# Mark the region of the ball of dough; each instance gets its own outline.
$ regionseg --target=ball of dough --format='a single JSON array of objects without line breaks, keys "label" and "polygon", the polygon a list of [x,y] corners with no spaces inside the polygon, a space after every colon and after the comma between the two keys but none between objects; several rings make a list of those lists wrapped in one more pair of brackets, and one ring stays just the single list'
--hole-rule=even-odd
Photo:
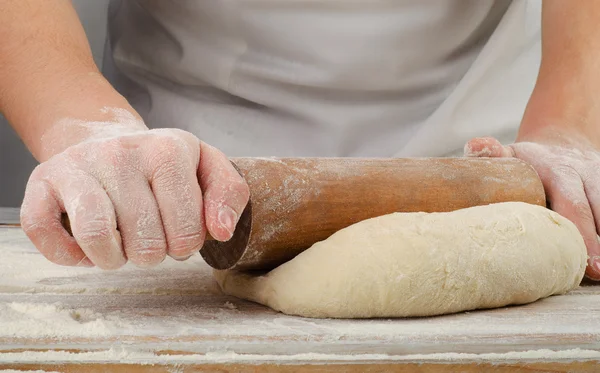
[{"label": "ball of dough", "polygon": [[575,225],[561,215],[542,207],[525,203],[511,202],[469,208],[447,213],[396,213],[366,220],[341,230],[265,275],[255,275],[231,271],[215,271],[215,276],[224,293],[263,304],[284,313],[309,317],[356,318],[430,316],[476,309],[528,303],[550,295],[564,293],[578,286],[584,274],[587,258],[585,243]]}]

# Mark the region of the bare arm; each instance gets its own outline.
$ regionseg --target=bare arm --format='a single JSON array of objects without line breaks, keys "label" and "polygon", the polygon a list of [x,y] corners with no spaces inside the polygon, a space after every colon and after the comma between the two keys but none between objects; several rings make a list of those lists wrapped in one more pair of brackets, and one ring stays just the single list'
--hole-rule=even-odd
[{"label": "bare arm", "polygon": [[576,0],[544,0],[542,15],[542,60],[536,84],[522,121],[516,143],[508,146],[503,146],[495,139],[474,139],[465,147],[467,155],[477,156],[479,149],[492,149],[491,155],[497,157],[517,157],[531,164],[537,171],[544,185],[551,208],[576,224],[585,241],[589,258],[586,274],[591,279],[600,280],[600,246],[598,233],[600,229],[600,26],[600,1]]},{"label": "bare arm", "polygon": [[559,127],[567,132],[576,132],[585,137],[596,146],[600,148],[600,26],[600,2],[583,0],[564,1],[560,0],[544,0],[542,15],[542,61],[536,86],[529,103],[520,129],[519,138],[525,140],[535,134]]},{"label": "bare arm", "polygon": [[[102,76],[95,66],[85,34],[69,0],[3,0],[0,16],[0,109],[41,164],[33,172],[28,183],[21,212],[22,227],[34,244],[49,260],[62,265],[95,265],[107,269],[119,268],[128,260],[140,266],[157,265],[168,255],[182,261],[197,252],[202,245],[207,231],[220,241],[229,239],[248,200],[248,187],[223,153],[201,141],[191,133],[174,129],[149,130],[139,116]],[[60,221],[62,211],[69,214],[73,237],[66,232]]]},{"label": "bare arm", "polygon": [[124,109],[138,116],[125,99],[115,91],[99,72],[94,62],[86,36],[70,0],[3,0],[0,15],[0,109],[37,159],[42,162],[76,142],[84,140],[89,134],[79,131],[77,136],[66,139],[58,134],[52,135],[53,126],[65,118],[102,122],[110,122],[112,114],[101,109],[107,107]]}]

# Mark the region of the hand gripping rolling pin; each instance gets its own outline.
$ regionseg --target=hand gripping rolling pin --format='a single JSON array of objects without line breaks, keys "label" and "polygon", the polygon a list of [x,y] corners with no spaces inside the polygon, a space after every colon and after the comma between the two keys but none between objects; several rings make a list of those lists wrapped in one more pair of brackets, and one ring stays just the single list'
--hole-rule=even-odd
[{"label": "hand gripping rolling pin", "polygon": [[[479,205],[512,201],[517,201],[546,206],[544,188],[536,172],[530,165],[513,158],[338,158],[231,158],[232,162],[249,185],[250,201],[241,216],[233,236],[228,242],[220,242],[208,237],[200,253],[209,265],[217,269],[256,270],[268,270],[288,261],[317,242],[325,239],[337,231],[362,220],[396,212],[446,212]],[[69,229],[68,217],[64,216],[63,223]]]}]

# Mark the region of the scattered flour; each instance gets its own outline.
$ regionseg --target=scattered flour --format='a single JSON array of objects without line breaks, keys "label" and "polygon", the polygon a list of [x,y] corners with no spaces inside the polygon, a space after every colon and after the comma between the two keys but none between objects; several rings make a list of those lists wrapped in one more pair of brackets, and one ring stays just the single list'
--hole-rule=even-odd
[{"label": "scattered flour", "polygon": [[556,351],[546,349],[518,352],[477,354],[449,353],[399,355],[375,354],[330,354],[308,353],[289,355],[267,355],[239,354],[228,351],[211,352],[204,354],[180,355],[156,355],[150,352],[136,351],[129,351],[125,349],[114,348],[109,350],[75,353],[63,351],[57,351],[6,353],[0,354],[0,362],[7,363],[33,363],[37,362],[52,363],[76,362],[95,363],[110,361],[118,361],[123,364],[164,364],[233,363],[243,363],[276,362],[280,363],[331,362],[367,361],[372,362],[398,361],[409,362],[435,362],[446,363],[471,361],[478,362],[485,362],[542,361],[546,362],[557,361],[592,360],[600,361],[600,351],[575,349]]},{"label": "scattered flour", "polygon": [[56,123],[47,131],[41,136],[41,142],[44,146],[43,151],[47,158],[52,155],[57,154],[70,146],[74,140],[90,138],[108,138],[115,137],[137,133],[148,129],[142,120],[138,119],[130,112],[121,108],[104,107],[99,111],[105,119],[100,121],[89,121],[73,118],[64,118]]},{"label": "scattered flour", "polygon": [[212,274],[201,270],[205,265],[199,254],[195,255],[186,262],[178,262],[168,258],[158,267],[150,269],[139,269],[129,263],[118,271],[103,271],[97,268],[67,267],[56,265],[47,260],[35,249],[21,230],[14,228],[0,230],[0,247],[2,251],[2,259],[0,263],[0,293],[9,294],[87,294],[114,294],[193,295],[205,293],[205,284],[212,284]]},{"label": "scattered flour", "polygon": [[224,303],[224,307],[231,310],[235,310],[237,309],[236,305],[235,305],[229,301]]},{"label": "scattered flour", "polygon": [[[523,335],[534,334],[546,336],[550,340],[557,335],[574,337],[578,342],[563,341],[552,347],[559,349],[574,347],[597,348],[597,344],[583,341],[597,340],[598,332],[589,326],[596,325],[599,294],[594,287],[581,287],[567,302],[559,297],[549,299],[535,306],[536,313],[527,307],[453,315],[440,319],[388,320],[309,320],[277,314],[257,305],[232,299],[221,294],[212,278],[212,271],[197,255],[184,263],[168,260],[155,269],[140,270],[128,265],[118,271],[101,271],[97,269],[61,267],[48,262],[35,250],[21,231],[14,229],[0,229],[0,248],[4,257],[0,264],[0,339],[5,349],[13,352],[0,353],[0,362],[32,363],[121,361],[132,364],[191,364],[197,362],[266,362],[275,360],[290,364],[308,361],[361,361],[477,359],[481,360],[546,359],[600,359],[600,351],[578,350],[513,352],[504,354],[360,355],[333,355],[347,350],[354,343],[385,346],[379,350],[388,353],[398,346],[422,345],[437,346],[435,351],[456,351],[451,342],[471,338],[489,341],[491,335],[497,336],[498,342],[484,342],[488,346],[497,346],[500,352],[523,347]],[[262,356],[261,345],[264,341],[275,341],[290,337],[294,338],[293,350],[284,343],[270,343],[270,355]],[[175,349],[192,355],[160,356],[151,352]],[[148,336],[165,338],[148,344],[136,342],[147,341]],[[89,352],[69,353],[75,346]],[[409,354],[415,350],[401,348]],[[40,351],[48,348],[56,351]]]},{"label": "scattered flour", "polygon": [[85,337],[103,336],[110,335],[112,331],[120,326],[117,320],[111,321],[87,309],[71,309],[60,304],[50,304],[16,303],[0,303],[0,337],[11,337],[28,338],[80,336]]}]

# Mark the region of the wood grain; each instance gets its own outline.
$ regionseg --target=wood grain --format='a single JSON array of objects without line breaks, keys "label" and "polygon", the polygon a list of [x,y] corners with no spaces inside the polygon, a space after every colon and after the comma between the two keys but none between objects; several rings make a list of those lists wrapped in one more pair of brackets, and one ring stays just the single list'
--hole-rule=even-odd
[{"label": "wood grain", "polygon": [[442,212],[499,202],[520,201],[545,206],[545,196],[542,184],[532,167],[514,158],[493,159],[479,158],[404,158],[382,159],[338,158],[232,158],[250,188],[251,202],[242,216],[233,238],[227,242],[210,241],[202,248],[201,254],[212,267],[220,269],[256,270],[271,269],[289,260],[318,241],[325,239],[335,232],[359,221],[394,212]]},{"label": "wood grain", "polygon": [[341,373],[376,373],[391,372],[414,373],[479,373],[483,372],[500,373],[597,373],[600,369],[600,362],[589,361],[591,362],[560,362],[538,363],[512,363],[508,364],[478,363],[455,364],[447,363],[379,363],[367,364],[363,363],[351,364],[316,364],[294,365],[270,364],[259,365],[253,364],[215,364],[199,365],[195,364],[183,365],[137,366],[122,364],[66,364],[54,365],[50,364],[24,365],[6,365],[0,364],[0,369],[13,369],[40,370],[64,373],[201,373],[215,372],[224,373]]},{"label": "wood grain", "polygon": [[[144,270],[129,266],[117,271],[108,272],[95,269],[58,267],[46,261],[30,244],[18,228],[0,228],[0,249],[4,258],[0,263],[0,308],[12,311],[11,305],[60,305],[62,315],[73,315],[73,320],[62,320],[51,335],[33,337],[25,330],[11,330],[11,323],[0,321],[0,368],[65,372],[257,372],[383,372],[392,371],[415,372],[599,372],[597,357],[581,357],[575,349],[600,351],[600,287],[596,285],[583,286],[565,296],[556,296],[525,306],[471,312],[432,318],[363,320],[317,320],[282,315],[259,305],[222,295],[211,277],[211,269],[198,256],[182,263],[168,260],[157,268]],[[563,354],[559,360],[543,354],[535,358],[518,355],[507,361],[503,354],[532,350],[553,350]],[[86,327],[100,321],[106,333],[78,333],[71,325]],[[68,361],[53,354],[69,351],[80,361]],[[24,321],[40,322],[38,316],[24,312],[21,316]],[[466,357],[458,362],[446,354],[458,354]],[[320,354],[316,360],[302,354]],[[89,351],[100,353],[100,357],[88,356]],[[113,350],[127,352],[111,354]]]}]

